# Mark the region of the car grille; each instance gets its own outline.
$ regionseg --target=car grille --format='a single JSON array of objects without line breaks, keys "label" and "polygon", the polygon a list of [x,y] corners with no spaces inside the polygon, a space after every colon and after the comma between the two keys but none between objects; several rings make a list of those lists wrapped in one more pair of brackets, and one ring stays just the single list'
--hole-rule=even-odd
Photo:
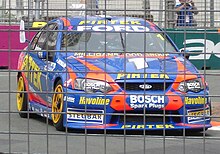
[{"label": "car grille", "polygon": [[117,83],[123,90],[128,91],[134,91],[149,90],[158,90],[162,91],[167,89],[170,85],[171,86],[172,83],[168,82],[156,83],[145,83],[152,86],[150,89],[144,89],[140,88],[140,85],[144,85],[144,83],[130,83],[120,82],[118,83]]},{"label": "car grille", "polygon": [[180,123],[181,121],[181,116],[176,112],[165,113],[165,114],[161,112],[156,113],[154,112],[148,112],[150,113],[146,113],[145,119],[143,113],[141,114],[136,114],[138,115],[126,113],[126,115],[119,115],[119,122],[122,123],[137,123],[141,124],[146,123],[172,123],[172,122],[176,123]]}]

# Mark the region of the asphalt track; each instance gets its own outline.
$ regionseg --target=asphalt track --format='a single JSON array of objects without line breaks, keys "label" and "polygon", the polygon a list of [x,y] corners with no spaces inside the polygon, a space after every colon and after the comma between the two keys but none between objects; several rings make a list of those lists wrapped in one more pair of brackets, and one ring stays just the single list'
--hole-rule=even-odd
[{"label": "asphalt track", "polygon": [[[144,134],[139,132],[131,132],[126,135],[122,132],[92,132],[71,130],[67,132],[57,132],[48,119],[42,118],[37,116],[33,118],[23,119],[19,117],[16,108],[16,100],[15,96],[16,90],[16,72],[8,72],[8,70],[0,70],[0,149],[0,153],[9,153],[24,154],[28,153],[35,154],[47,154],[45,153],[58,154],[66,153],[75,154],[144,154],[142,153],[151,154],[208,154],[219,154],[220,146],[220,134],[219,127],[216,126],[204,133],[195,134],[193,133],[188,134],[175,132],[168,132],[165,136],[164,132],[145,132]],[[220,71],[206,71],[206,78],[209,83],[212,100],[216,104],[220,103],[220,89],[219,91],[220,84],[219,80],[220,76]],[[219,115],[215,115],[215,121],[220,121]],[[215,122],[215,126],[219,124]]]}]

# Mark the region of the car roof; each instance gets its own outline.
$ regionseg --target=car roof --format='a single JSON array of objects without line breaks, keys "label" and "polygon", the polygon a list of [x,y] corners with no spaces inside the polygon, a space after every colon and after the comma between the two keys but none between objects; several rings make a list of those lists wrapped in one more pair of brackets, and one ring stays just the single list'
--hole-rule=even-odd
[{"label": "car roof", "polygon": [[102,25],[109,26],[121,25],[125,26],[143,26],[148,28],[150,32],[151,31],[160,31],[162,30],[153,23],[142,18],[133,17],[119,16],[107,16],[101,15],[103,16],[83,16],[65,17],[61,17],[57,19],[63,22],[64,29],[68,29],[68,27],[72,27],[74,28],[78,26],[98,26]]}]

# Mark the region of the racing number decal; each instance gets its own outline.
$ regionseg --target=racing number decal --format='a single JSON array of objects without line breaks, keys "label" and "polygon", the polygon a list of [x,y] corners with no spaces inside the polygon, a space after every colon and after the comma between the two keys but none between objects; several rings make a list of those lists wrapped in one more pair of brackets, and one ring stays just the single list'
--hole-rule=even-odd
[{"label": "racing number decal", "polygon": [[133,62],[136,67],[138,70],[141,69],[148,68],[148,65],[144,58],[132,58],[127,60],[130,62]]}]

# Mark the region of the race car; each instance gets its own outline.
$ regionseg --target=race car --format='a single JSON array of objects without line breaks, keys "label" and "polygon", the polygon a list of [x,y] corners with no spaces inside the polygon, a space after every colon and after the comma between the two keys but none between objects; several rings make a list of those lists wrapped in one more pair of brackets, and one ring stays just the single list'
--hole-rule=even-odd
[{"label": "race car", "polygon": [[211,101],[209,97],[209,90],[208,85],[203,76],[189,60],[185,57],[186,51],[181,52],[166,33],[160,28],[153,23],[140,18],[113,16],[76,16],[72,17],[60,17],[49,22],[35,35],[31,41],[26,41],[23,21],[21,25],[20,39],[22,43],[29,42],[26,48],[21,52],[18,63],[17,86],[17,108],[20,116],[24,118],[34,113],[50,119],[57,130],[64,130],[65,128],[105,130],[184,130],[182,129],[201,131],[210,128]]}]

